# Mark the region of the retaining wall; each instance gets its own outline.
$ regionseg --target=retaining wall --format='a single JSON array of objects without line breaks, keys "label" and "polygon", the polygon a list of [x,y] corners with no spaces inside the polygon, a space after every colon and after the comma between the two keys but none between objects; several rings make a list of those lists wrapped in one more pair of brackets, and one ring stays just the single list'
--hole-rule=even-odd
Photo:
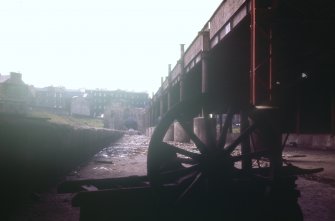
[{"label": "retaining wall", "polygon": [[1,176],[0,191],[1,196],[7,198],[7,203],[12,200],[15,204],[18,199],[25,194],[33,192],[37,192],[48,185],[54,183],[58,177],[63,176],[68,172],[82,163],[88,160],[101,149],[108,146],[122,136],[122,132],[104,129],[86,128],[76,128],[66,125],[54,124],[42,119],[28,118],[0,117],[0,172]]},{"label": "retaining wall", "polygon": [[[335,136],[330,134],[290,134],[287,140],[286,144],[289,146],[295,146],[304,148],[315,149],[331,150],[335,150]],[[283,135],[283,140],[285,136],[286,135]]]}]

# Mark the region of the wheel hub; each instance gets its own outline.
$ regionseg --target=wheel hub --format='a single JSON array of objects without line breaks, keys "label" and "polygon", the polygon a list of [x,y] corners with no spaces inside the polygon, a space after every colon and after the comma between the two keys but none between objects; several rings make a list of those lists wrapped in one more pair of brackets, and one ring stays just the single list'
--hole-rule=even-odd
[{"label": "wheel hub", "polygon": [[211,151],[203,156],[200,160],[200,167],[202,172],[205,176],[212,177],[220,178],[225,177],[231,177],[233,173],[234,169],[234,163],[231,159],[229,155],[225,154],[220,151]]}]

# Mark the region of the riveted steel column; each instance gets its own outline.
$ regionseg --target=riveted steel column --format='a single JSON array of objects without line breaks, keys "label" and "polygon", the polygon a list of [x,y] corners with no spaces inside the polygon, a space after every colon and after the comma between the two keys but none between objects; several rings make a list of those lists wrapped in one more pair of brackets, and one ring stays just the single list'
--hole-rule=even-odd
[{"label": "riveted steel column", "polygon": [[[250,7],[250,104],[257,105],[261,102],[266,102],[271,103],[273,97],[272,93],[273,83],[273,46],[272,48],[273,34],[271,24],[271,22],[267,21],[272,14],[275,9],[276,5],[276,1],[267,1],[267,6],[260,4],[256,4],[260,1],[252,0],[250,2],[251,9]],[[264,69],[267,65],[268,69]]]},{"label": "riveted steel column", "polygon": [[250,75],[250,103],[252,104],[256,104],[256,14],[255,16],[256,12],[255,0],[251,0],[251,5],[250,14],[251,18],[250,29]]},{"label": "riveted steel column", "polygon": [[202,31],[198,34],[201,35],[202,41],[202,46],[203,44],[202,51],[202,93],[204,94],[208,92],[208,70],[208,55],[210,39],[209,32],[207,31]]},{"label": "riveted steel column", "polygon": [[163,101],[164,103],[163,94],[163,87],[164,79],[165,78],[161,77],[161,88],[160,92],[161,91],[159,99],[158,97],[159,101],[159,109],[160,107],[159,115],[159,119],[161,119],[164,113],[164,109],[163,111],[164,107],[163,109],[164,106]]},{"label": "riveted steel column", "polygon": [[[214,147],[216,138],[216,118],[209,118],[208,110],[205,109],[206,105],[204,105],[202,112],[202,116],[194,119],[193,126],[194,124],[194,132],[200,139],[204,143],[209,147]],[[201,94],[208,94],[209,85],[208,81],[209,77],[208,62],[208,53],[210,46],[210,38],[209,31],[201,31],[198,33],[201,39],[202,46],[201,63],[202,70],[201,71]],[[204,96],[204,99],[208,99],[208,97]]]},{"label": "riveted steel column", "polygon": [[[167,111],[169,111],[171,107],[172,91],[171,67],[171,64],[169,64],[168,67],[168,80],[167,97]],[[169,141],[174,141],[174,124],[172,124],[167,131],[163,139],[164,142]]]},{"label": "riveted steel column", "polygon": [[184,100],[185,98],[185,94],[184,77],[185,77],[184,74],[185,71],[184,66],[184,44],[180,44],[181,56],[180,60],[178,61],[181,69],[180,78],[180,102]]},{"label": "riveted steel column", "polygon": [[167,110],[169,111],[171,107],[172,91],[172,83],[171,68],[171,64],[169,64],[168,67],[168,92],[167,97],[168,95],[167,100]]},{"label": "riveted steel column", "polygon": [[[250,157],[248,157],[248,154],[250,154],[250,139],[244,139],[241,144],[241,148],[242,154],[246,156],[246,157],[242,159],[242,168],[245,170],[251,170],[252,166],[252,161]],[[241,119],[241,127],[240,129],[242,133],[249,127],[248,113],[247,111],[243,111],[240,113]]]},{"label": "riveted steel column", "polygon": [[335,135],[335,77],[333,76],[332,75],[331,83],[331,87],[330,92],[331,90],[331,131],[332,135]]}]

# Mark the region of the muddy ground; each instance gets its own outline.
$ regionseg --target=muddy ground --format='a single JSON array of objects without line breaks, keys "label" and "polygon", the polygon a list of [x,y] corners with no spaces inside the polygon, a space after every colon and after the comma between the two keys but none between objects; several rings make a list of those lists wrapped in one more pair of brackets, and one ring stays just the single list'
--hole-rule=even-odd
[{"label": "muddy ground", "polygon": [[328,221],[335,220],[335,151],[315,150],[308,150],[301,148],[285,147],[284,157],[291,163],[302,168],[325,168],[322,172],[316,174],[300,176],[297,182],[298,188],[301,192],[301,196],[299,200],[299,203],[303,211],[305,221]]},{"label": "muddy ground", "polygon": [[[305,168],[310,168],[323,167],[324,171],[314,175],[304,176],[300,176],[297,182],[301,195],[299,202],[304,214],[305,221],[335,221],[335,152],[328,151],[306,150],[302,148],[290,147],[285,147],[284,158],[290,163]],[[69,180],[100,178],[121,177],[135,175],[146,175],[146,157],[149,138],[142,135],[125,135],[119,142],[97,154],[90,162],[77,168],[73,171],[64,179]],[[16,221],[57,221],[61,220],[68,221],[79,221],[79,208],[71,207],[71,200],[74,194],[56,194],[57,184],[54,187],[39,193],[33,193],[28,201],[10,216],[7,220]]]}]

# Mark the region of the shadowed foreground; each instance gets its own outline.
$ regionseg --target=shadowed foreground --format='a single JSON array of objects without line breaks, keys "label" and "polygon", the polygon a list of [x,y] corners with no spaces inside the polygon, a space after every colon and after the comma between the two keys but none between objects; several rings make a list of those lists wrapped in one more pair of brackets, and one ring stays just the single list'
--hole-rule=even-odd
[{"label": "shadowed foreground", "polygon": [[75,167],[86,161],[101,149],[106,147],[123,135],[121,132],[103,129],[87,128],[76,128],[66,125],[50,123],[46,119],[8,116],[0,116],[0,157],[1,179],[0,190],[2,201],[1,214],[5,214],[12,209],[16,208],[23,201],[27,198],[33,198],[36,194],[55,182]]}]

